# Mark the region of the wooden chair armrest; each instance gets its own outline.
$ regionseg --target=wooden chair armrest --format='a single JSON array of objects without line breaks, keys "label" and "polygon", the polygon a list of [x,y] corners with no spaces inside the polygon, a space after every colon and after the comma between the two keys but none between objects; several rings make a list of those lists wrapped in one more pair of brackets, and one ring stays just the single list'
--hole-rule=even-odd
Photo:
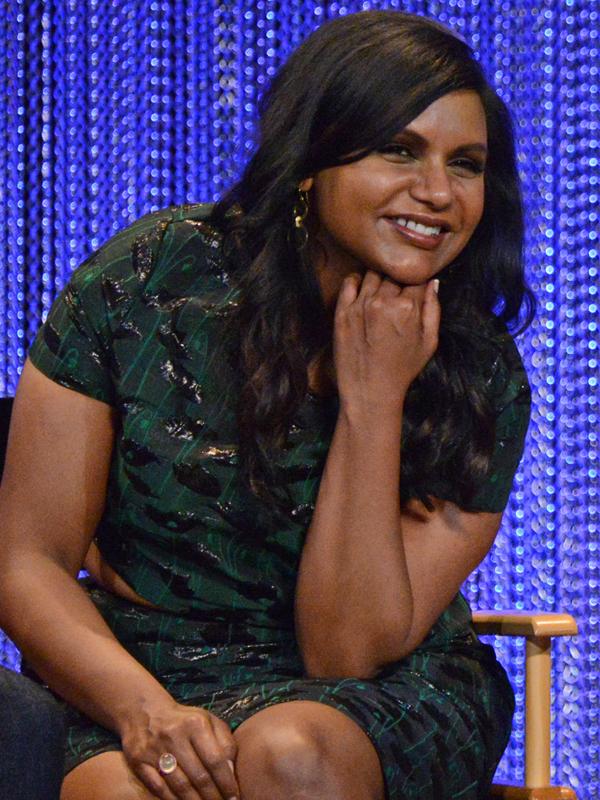
[{"label": "wooden chair armrest", "polygon": [[578,633],[577,623],[571,614],[559,613],[520,611],[513,609],[504,611],[480,610],[473,612],[473,620],[477,634],[488,635],[506,635],[544,638],[545,637],[574,635]]},{"label": "wooden chair armrest", "polygon": [[558,636],[574,635],[578,632],[576,620],[570,614],[520,611],[511,609],[504,611],[482,610],[473,612],[474,627],[478,634],[520,636],[525,637],[525,787],[494,785],[491,797],[506,800],[572,800],[576,794],[564,787],[552,787],[550,783],[550,730],[551,710],[550,706],[551,656],[551,637]]},{"label": "wooden chair armrest", "polygon": [[565,787],[544,787],[540,788],[526,787],[518,787],[496,784],[492,788],[490,796],[491,800],[577,800],[576,794],[572,789]]}]

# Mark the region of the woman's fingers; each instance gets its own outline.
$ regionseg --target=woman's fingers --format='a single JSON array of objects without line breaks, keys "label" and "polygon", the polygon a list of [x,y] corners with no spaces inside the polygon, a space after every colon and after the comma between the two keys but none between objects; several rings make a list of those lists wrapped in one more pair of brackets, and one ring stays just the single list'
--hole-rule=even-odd
[{"label": "woman's fingers", "polygon": [[[134,727],[122,737],[125,756],[135,774],[152,793],[161,800],[227,800],[240,797],[240,789],[230,764],[236,757],[237,745],[228,725],[204,709],[175,704],[156,713],[152,732],[148,731],[148,726]],[[159,765],[161,753],[174,755],[176,762],[172,771],[161,771]]]},{"label": "woman's fingers", "polygon": [[364,302],[377,293],[381,286],[382,282],[382,276],[375,272],[368,269],[362,278],[359,295],[359,300]]},{"label": "woman's fingers", "polygon": [[221,747],[231,771],[235,774],[235,762],[237,755],[237,743],[228,724],[218,717],[213,717],[212,721],[215,738]]},{"label": "woman's fingers", "polygon": [[388,279],[382,280],[377,292],[376,291],[376,296],[387,298],[394,298],[400,295],[403,291],[404,287]]},{"label": "woman's fingers", "polygon": [[[229,727],[221,719],[213,718],[212,723],[213,736],[205,736],[194,735],[191,740],[195,750],[202,763],[209,772],[211,780],[220,793],[219,798],[222,796],[225,800],[235,797],[240,798],[241,794],[237,779],[231,766],[236,754],[236,745]],[[212,796],[207,795],[206,800],[213,800]]]},{"label": "woman's fingers", "polygon": [[220,781],[219,771],[223,772],[227,767],[226,760],[216,744],[212,747],[208,744],[204,745],[203,754],[197,751],[197,745],[192,736],[191,742],[180,745],[177,756],[178,764],[177,768],[170,774],[163,776],[170,790],[181,800],[227,800],[231,797],[238,796],[235,791],[227,793],[229,787],[224,782]]},{"label": "woman's fingers", "polygon": [[439,328],[441,313],[440,304],[437,295],[437,281],[433,279],[427,283],[414,286],[407,286],[402,289],[401,298],[412,303],[412,308],[416,315],[416,321],[420,319],[420,328],[422,340],[426,350],[430,355],[437,349]]},{"label": "woman's fingers", "polygon": [[137,772],[137,777],[142,784],[155,796],[161,800],[178,800],[177,796],[171,792],[162,777],[156,769],[146,764],[141,764]]},{"label": "woman's fingers", "polygon": [[211,761],[202,757],[205,770],[198,770],[194,773],[190,772],[190,779],[203,800],[229,800],[229,798],[240,798],[240,790],[236,779],[227,759],[218,758]]},{"label": "woman's fingers", "polygon": [[441,314],[441,307],[439,301],[437,292],[439,285],[439,280],[433,278],[427,285],[422,307],[422,325],[425,336],[436,349],[437,347],[438,338]]},{"label": "woman's fingers", "polygon": [[[146,764],[140,764],[138,771],[138,777],[153,795],[163,800],[223,800],[222,796],[211,781],[212,789],[208,781],[206,794],[194,787],[189,776],[198,770],[193,767],[182,757],[174,771],[168,774],[161,774],[157,769]],[[211,779],[205,769],[204,774]],[[198,761],[195,755],[193,760]]]},{"label": "woman's fingers", "polygon": [[172,794],[179,800],[224,800],[210,779],[208,773],[204,772],[206,779],[206,788],[199,788],[191,783],[190,776],[180,766],[171,774],[162,776],[165,783]]},{"label": "woman's fingers", "polygon": [[399,294],[404,298],[409,298],[420,304],[423,300],[427,290],[428,284],[418,284],[416,285],[406,285],[398,288],[402,289]]},{"label": "woman's fingers", "polygon": [[[336,316],[346,319],[370,319],[374,321],[379,318],[380,313],[388,313],[395,308],[394,314],[401,313],[400,319],[404,318],[404,325],[411,316],[419,326],[425,339],[436,347],[440,318],[440,307],[437,295],[438,280],[433,279],[423,284],[402,286],[391,280],[372,271],[367,271],[363,276],[353,273],[345,277],[340,288],[336,309]],[[348,311],[352,311],[351,317],[347,316]]]},{"label": "woman's fingers", "polygon": [[340,313],[345,310],[356,301],[361,285],[361,276],[356,273],[351,273],[344,278],[338,296],[336,306],[336,314]]}]

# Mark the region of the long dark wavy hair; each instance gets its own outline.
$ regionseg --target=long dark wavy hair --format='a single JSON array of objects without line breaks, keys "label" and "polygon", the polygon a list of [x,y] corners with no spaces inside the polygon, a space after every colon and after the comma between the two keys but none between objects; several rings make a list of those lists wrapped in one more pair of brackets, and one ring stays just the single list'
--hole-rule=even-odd
[{"label": "long dark wavy hair", "polygon": [[484,214],[468,245],[441,274],[440,299],[443,310],[438,350],[408,391],[404,414],[401,498],[418,497],[428,505],[432,478],[449,480],[460,503],[467,507],[489,466],[495,438],[495,418],[489,366],[497,360],[507,327],[523,329],[533,318],[534,298],[525,283],[522,256],[523,216],[511,118],[505,104],[488,83],[468,44],[437,23],[422,17],[390,11],[368,11],[335,19],[319,28],[289,58],[262,99],[258,145],[240,180],[215,207],[212,219],[224,231],[224,253],[228,269],[240,286],[240,302],[232,320],[239,386],[240,465],[245,480],[256,495],[277,501],[276,455],[284,447],[292,418],[307,395],[307,366],[331,345],[332,331],[311,261],[294,237],[293,216],[300,181],[326,168],[354,161],[383,146],[439,97],[457,90],[475,90],[481,99],[487,120],[489,154],[485,174]]}]

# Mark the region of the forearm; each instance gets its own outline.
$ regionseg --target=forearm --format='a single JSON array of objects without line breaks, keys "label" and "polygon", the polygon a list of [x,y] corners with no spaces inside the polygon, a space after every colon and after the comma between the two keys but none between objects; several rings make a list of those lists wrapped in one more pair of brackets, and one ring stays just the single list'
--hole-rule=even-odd
[{"label": "forearm", "polygon": [[51,688],[73,705],[104,726],[121,734],[125,725],[135,719],[144,719],[156,708],[173,702],[169,694],[118,642],[87,595],[72,577],[59,564],[42,555],[24,559],[22,564],[15,558],[1,569],[0,624],[21,648],[26,659]]},{"label": "forearm", "polygon": [[381,415],[371,409],[364,414],[341,411],[326,464],[313,517],[302,554],[296,593],[296,629],[308,673],[332,675],[371,673],[390,659],[410,630],[413,605],[402,535],[399,496],[401,415]]}]

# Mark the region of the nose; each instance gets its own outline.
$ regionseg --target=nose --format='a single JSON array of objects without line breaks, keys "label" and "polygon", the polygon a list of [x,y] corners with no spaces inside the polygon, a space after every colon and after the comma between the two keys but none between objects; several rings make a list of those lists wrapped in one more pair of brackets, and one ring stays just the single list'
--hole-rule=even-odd
[{"label": "nose", "polygon": [[411,186],[411,194],[417,200],[431,207],[439,210],[449,206],[452,199],[452,185],[445,164],[430,162],[422,162]]}]

